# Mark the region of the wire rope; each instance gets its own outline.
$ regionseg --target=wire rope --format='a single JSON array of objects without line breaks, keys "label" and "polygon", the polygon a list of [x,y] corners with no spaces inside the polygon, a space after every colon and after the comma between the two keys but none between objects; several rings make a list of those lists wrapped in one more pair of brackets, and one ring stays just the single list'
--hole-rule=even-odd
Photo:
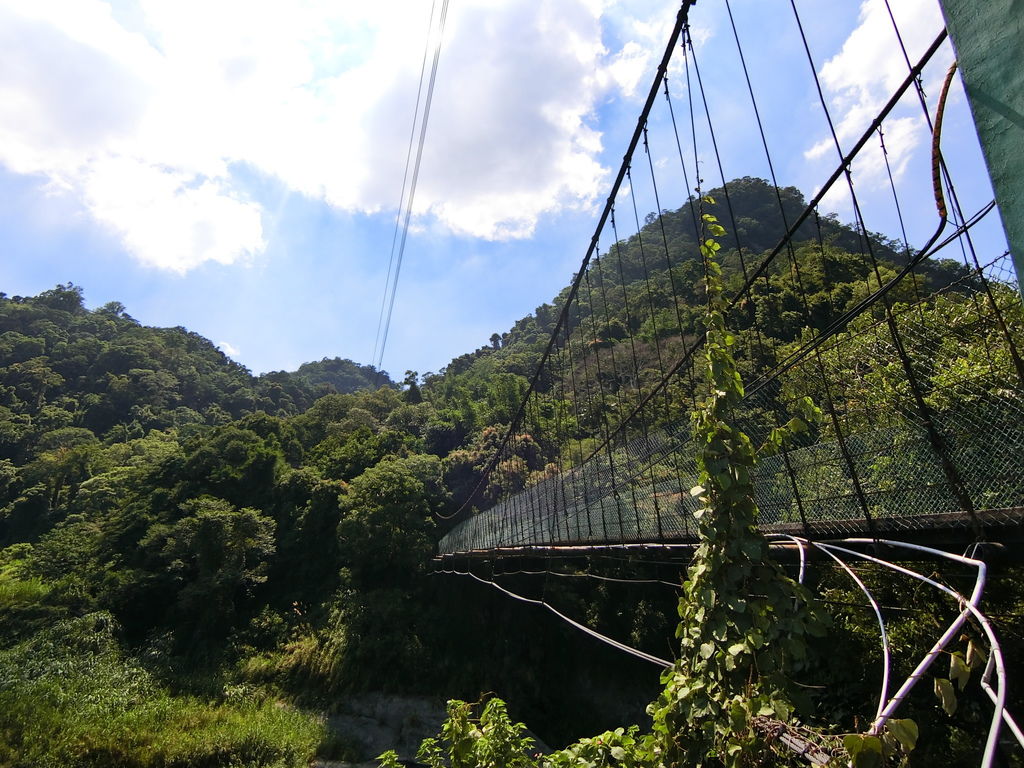
[{"label": "wire rope", "polygon": [[492,587],[518,601],[543,607],[564,621],[580,631],[616,649],[662,668],[672,667],[672,662],[634,648],[599,632],[569,617],[544,600],[529,598],[514,592],[498,584],[492,580],[484,579],[469,571],[464,572],[452,570],[451,574],[468,576],[477,581]]},{"label": "wire rope", "polygon": [[419,176],[439,64],[449,4],[449,0],[443,0],[438,25],[437,38],[424,103],[422,119],[420,126],[415,160],[405,209],[397,255],[394,260],[395,266],[390,286],[390,297],[381,335],[379,351],[375,365],[379,371],[382,367],[391,322],[408,233]]},{"label": "wire rope", "polygon": [[394,264],[397,243],[401,225],[402,211],[405,205],[405,199],[413,148],[415,144],[416,131],[419,121],[424,77],[430,49],[431,33],[434,23],[436,0],[432,0],[419,76],[413,117],[411,124],[399,203],[396,213],[384,293],[382,297],[371,363],[377,359]]}]

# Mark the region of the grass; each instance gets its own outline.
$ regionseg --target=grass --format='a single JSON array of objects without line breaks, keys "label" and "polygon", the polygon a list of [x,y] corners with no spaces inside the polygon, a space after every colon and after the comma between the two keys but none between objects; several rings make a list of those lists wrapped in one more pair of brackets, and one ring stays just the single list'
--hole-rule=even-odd
[{"label": "grass", "polygon": [[158,684],[147,671],[122,652],[114,637],[112,620],[103,613],[65,621],[0,654],[0,768],[63,768],[73,766],[98,768],[297,768],[307,765],[325,736],[322,720],[272,701],[233,696],[230,701],[209,701],[191,696],[174,696]]},{"label": "grass", "polygon": [[49,591],[48,587],[38,578],[18,578],[8,572],[0,570],[0,612],[5,612],[15,608],[40,602],[45,598]]}]

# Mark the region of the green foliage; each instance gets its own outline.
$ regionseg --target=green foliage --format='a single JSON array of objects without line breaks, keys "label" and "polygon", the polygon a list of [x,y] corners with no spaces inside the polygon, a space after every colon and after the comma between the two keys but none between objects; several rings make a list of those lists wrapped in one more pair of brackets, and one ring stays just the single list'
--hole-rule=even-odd
[{"label": "green foliage", "polygon": [[46,584],[38,578],[18,579],[6,574],[0,574],[0,611],[6,613],[19,604],[38,602],[47,595],[49,590]]},{"label": "green foliage", "polygon": [[625,768],[638,768],[650,764],[649,744],[642,738],[638,736],[638,728],[633,726],[628,729],[618,728],[612,731],[607,731],[595,737],[582,739],[566,748],[544,756],[540,764],[545,768],[581,768],[585,767],[602,768],[614,766]]},{"label": "green foliage", "polygon": [[[149,430],[220,423],[262,410],[275,415],[294,415],[306,409],[321,395],[395,386],[385,373],[338,358],[303,365],[296,373],[275,372],[256,379],[207,340],[182,328],[162,329],[139,326],[117,301],[91,312],[84,308],[81,288],[68,283],[34,297],[0,297],[0,427],[0,458],[21,459],[31,455],[44,435],[61,427],[73,427],[113,441],[139,436]],[[64,413],[63,424],[53,420]]]},{"label": "green foliage", "polygon": [[433,543],[430,533],[433,527],[433,512],[439,510],[443,500],[439,459],[433,456],[419,455],[403,459],[391,458],[380,462],[354,479],[342,501],[342,518],[338,526],[340,549],[357,584],[380,586],[407,583],[411,576],[422,571],[422,567],[433,552]]},{"label": "green foliage", "polygon": [[236,509],[225,501],[208,496],[182,504],[183,517],[172,525],[154,525],[140,544],[155,551],[174,581],[176,589],[175,626],[180,633],[189,635],[192,642],[200,646],[221,639],[232,624],[239,603],[251,598],[253,589],[266,580],[267,561],[274,553],[274,522],[251,508]]},{"label": "green foliage", "polygon": [[321,472],[327,478],[338,480],[350,481],[378,463],[388,456],[400,455],[408,452],[409,435],[389,429],[375,433],[369,426],[360,426],[350,433],[333,434],[321,441],[311,453],[310,460]]},{"label": "green foliage", "polygon": [[[0,545],[32,541],[3,569],[0,591],[11,631],[5,623],[0,639],[24,639],[58,618],[101,609],[113,612],[133,645],[157,648],[156,662],[170,674],[197,664],[210,675],[221,665],[255,668],[260,657],[280,658],[269,667],[286,671],[304,647],[318,649],[312,688],[328,680],[335,686],[344,651],[349,685],[358,670],[371,680],[373,647],[381,635],[397,637],[390,659],[407,669],[419,646],[417,616],[413,579],[433,550],[432,514],[447,503],[437,458],[416,456],[434,407],[399,393],[386,375],[345,360],[326,360],[255,379],[202,338],[183,329],[142,328],[115,302],[91,313],[82,306],[80,288],[62,286],[37,298],[0,297]],[[386,571],[393,552],[397,587],[374,582],[374,569]],[[299,679],[274,673],[274,680]]]},{"label": "green foliage", "polygon": [[[437,738],[428,738],[422,742],[416,757],[431,768],[525,768],[536,764],[532,751],[534,741],[524,734],[525,726],[510,719],[505,703],[501,699],[491,698],[482,708],[479,716],[474,717],[474,710],[480,706],[457,700],[447,702],[447,717]],[[390,751],[378,757],[380,768],[394,768],[399,765],[397,753]]]},{"label": "green foliage", "polygon": [[956,713],[958,706],[957,690],[963,692],[966,688],[971,676],[972,671],[983,668],[987,659],[983,650],[972,640],[968,638],[965,651],[957,650],[949,653],[949,669],[948,678],[936,677],[933,682],[935,695],[938,699],[945,714],[951,717]]},{"label": "green foliage", "polygon": [[356,364],[352,360],[336,358],[324,358],[320,361],[301,364],[296,372],[290,374],[291,378],[321,393],[332,391],[342,394],[347,394],[366,389],[375,389],[384,386],[393,388],[394,384],[386,372],[377,370],[374,366]]},{"label": "green foliage", "polygon": [[474,427],[476,419],[473,408],[464,402],[459,410],[453,408],[437,411],[427,423],[424,429],[424,439],[426,450],[434,455],[443,456],[461,446]]},{"label": "green foliage", "polygon": [[919,735],[919,728],[913,720],[905,719],[892,719],[886,722],[884,730],[880,736],[869,734],[848,734],[843,739],[843,746],[850,758],[854,768],[877,768],[898,761],[898,765],[905,766],[908,762],[908,755],[916,746]]}]

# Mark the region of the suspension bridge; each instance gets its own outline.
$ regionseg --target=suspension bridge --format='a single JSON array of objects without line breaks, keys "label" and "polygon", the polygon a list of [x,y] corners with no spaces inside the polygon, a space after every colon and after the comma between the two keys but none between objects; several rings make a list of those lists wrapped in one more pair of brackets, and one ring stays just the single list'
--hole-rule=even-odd
[{"label": "suspension bridge", "polygon": [[[544,589],[522,594],[507,579],[553,576],[680,587],[649,573],[659,556],[678,574],[699,542],[699,476],[691,416],[709,393],[703,366],[705,279],[710,262],[699,254],[701,244],[715,248],[728,304],[726,339],[742,376],[744,396],[728,420],[762,450],[751,474],[760,529],[771,543],[787,547],[796,579],[803,583],[808,559],[815,554],[849,576],[877,620],[882,660],[877,705],[868,733],[878,736],[931,666],[970,623],[989,654],[979,685],[993,705],[980,765],[993,766],[1000,742],[1024,744],[1024,734],[1007,709],[1007,664],[992,623],[980,609],[987,571],[982,542],[1019,540],[1024,516],[1024,305],[995,200],[964,192],[962,146],[948,152],[941,133],[959,65],[942,18],[922,39],[923,19],[899,20],[887,0],[870,4],[900,65],[883,77],[887,90],[854,127],[825,95],[823,72],[796,1],[784,2],[790,36],[773,47],[801,59],[805,80],[790,87],[815,106],[815,119],[771,120],[764,88],[786,75],[747,64],[763,36],[734,15],[731,1],[700,7],[717,16],[718,44],[704,47],[695,40],[701,20],[692,0],[684,1],[581,266],[558,300],[546,342],[512,421],[439,544],[436,572],[464,575],[540,608],[610,646],[663,668],[673,662],[605,635],[556,606]],[[934,588],[951,599],[949,622],[898,689],[884,610],[856,570],[864,564]],[[779,183],[777,169],[794,165],[778,126],[819,140],[803,159],[833,157],[808,199]],[[836,764],[835,756],[807,734],[780,726],[769,734],[813,765]],[[914,165],[886,145],[914,124],[930,138],[927,162]],[[930,558],[974,576],[970,595],[914,568],[906,561]],[[761,149],[760,178],[729,176],[737,145]],[[727,98],[711,90],[709,70],[733,74]],[[852,215],[848,226],[825,212],[839,200]],[[673,190],[686,190],[678,210],[665,209]],[[1015,232],[1020,211],[1001,216]],[[745,135],[725,141],[722,124]],[[619,559],[609,572],[593,565]],[[963,556],[935,546],[968,549]]]},{"label": "suspension bridge", "polygon": [[[786,42],[800,57],[833,163],[807,202],[780,185],[775,171],[781,164],[758,85],[773,77],[747,66],[752,40],[727,2],[716,10],[725,41],[710,50],[695,42],[696,7],[684,2],[582,264],[562,298],[546,345],[511,424],[440,546],[440,559],[607,547],[696,544],[698,502],[689,491],[698,481],[689,415],[703,396],[700,349],[705,338],[699,314],[702,278],[697,244],[705,238],[701,216],[711,211],[726,230],[719,245],[731,307],[727,321],[736,332],[734,352],[745,375],[745,398],[733,420],[757,445],[770,444],[774,426],[789,422],[808,397],[823,415],[780,449],[765,453],[753,472],[762,531],[808,538],[928,536],[964,542],[1014,537],[1024,519],[1024,380],[1022,307],[1008,247],[976,235],[996,219],[996,200],[968,201],[958,188],[956,163],[947,162],[942,141],[944,112],[957,80],[950,41],[941,23],[925,44],[914,47],[890,10],[892,44],[905,65],[894,87],[857,134],[847,139],[821,82],[822,61],[817,60],[796,2],[788,4],[793,38]],[[760,147],[766,179],[729,179],[719,136],[725,119],[734,131],[739,110],[749,146]],[[908,119],[919,121],[930,137],[930,161],[903,182],[885,138]],[[742,199],[758,186],[769,191],[773,209],[761,215],[774,225],[770,247],[749,234]],[[873,232],[864,199],[880,197],[878,178],[899,236],[889,239]],[[734,70],[738,78],[727,102],[705,89],[708,68]],[[853,224],[841,225],[821,207],[838,199],[852,212]],[[669,189],[688,191],[677,212],[662,208]],[[905,211],[930,209],[927,224],[912,227]]]}]

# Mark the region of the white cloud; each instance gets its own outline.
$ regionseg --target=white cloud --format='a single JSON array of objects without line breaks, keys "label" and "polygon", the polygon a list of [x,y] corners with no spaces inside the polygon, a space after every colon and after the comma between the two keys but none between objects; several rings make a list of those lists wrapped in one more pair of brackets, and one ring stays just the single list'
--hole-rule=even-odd
[{"label": "white cloud", "polygon": [[629,41],[614,58],[607,69],[609,76],[628,97],[636,94],[638,87],[652,64],[653,50],[645,48],[635,41]]},{"label": "white cloud", "polygon": [[[884,105],[907,76],[909,71],[884,0],[865,0],[860,7],[858,25],[845,41],[840,51],[820,67],[819,76],[826,93],[840,143],[845,152],[861,136]],[[898,181],[903,174],[914,151],[927,137],[927,126],[912,89],[904,98],[900,106],[883,124],[888,159],[894,178]],[[936,0],[903,0],[891,6],[912,64],[921,56],[944,25]],[[888,183],[885,159],[878,141],[869,141],[855,162],[854,169],[860,181],[867,184]],[[832,137],[828,136],[816,141],[803,155],[809,160],[826,160],[833,164],[838,158]],[[940,71],[950,59],[943,53],[927,72]],[[844,190],[836,190],[834,203],[847,196]]]},{"label": "white cloud", "polygon": [[237,358],[240,354],[240,350],[235,347],[227,341],[218,342],[217,347],[226,355],[232,358]]},{"label": "white cloud", "polygon": [[262,250],[263,244],[260,208],[256,205],[242,200],[220,179],[204,179],[158,167],[127,157],[101,158],[90,164],[83,174],[84,198],[87,207],[97,219],[106,223],[119,235],[127,248],[145,264],[182,273],[206,260],[227,264]]},{"label": "white cloud", "polygon": [[[248,194],[238,170],[248,168],[278,179],[289,189],[349,211],[377,212],[397,205],[427,19],[427,5],[416,0],[385,0],[360,4],[302,0],[285,4],[268,0],[123,0],[112,4],[97,0],[0,0],[0,163],[15,173],[40,175],[52,190],[72,195],[140,261],[180,273],[208,260],[228,264],[254,256],[265,248],[264,211]],[[459,234],[494,239],[528,236],[545,213],[591,204],[608,171],[600,165],[601,136],[595,126],[595,109],[611,93],[634,94],[660,45],[665,3],[630,0],[639,8],[616,6],[614,14],[594,0],[460,0],[451,6],[415,210]],[[602,25],[626,17],[618,50],[605,49]]]}]

